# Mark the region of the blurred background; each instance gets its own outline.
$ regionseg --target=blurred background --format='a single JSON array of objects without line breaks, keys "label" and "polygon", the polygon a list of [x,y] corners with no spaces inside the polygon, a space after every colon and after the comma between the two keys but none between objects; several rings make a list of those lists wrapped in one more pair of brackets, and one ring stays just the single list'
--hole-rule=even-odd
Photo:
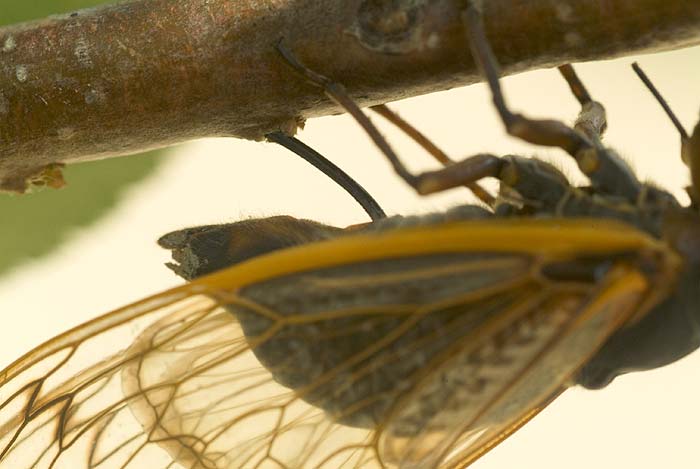
[{"label": "blurred background", "polygon": [[[117,307],[181,282],[163,264],[170,256],[154,243],[161,234],[182,227],[285,214],[341,226],[367,221],[366,215],[348,195],[298,157],[273,144],[214,138],[190,143],[157,154],[143,155],[72,166],[66,173],[68,187],[60,191],[49,190],[22,197],[0,195],[0,310],[3,321],[0,331],[0,366],[5,366],[50,337]],[[700,416],[700,352],[660,370],[624,376],[602,391],[569,390],[536,418],[473,466],[477,469],[631,467],[638,469],[665,467],[684,469],[699,467],[695,447]],[[605,141],[631,163],[641,177],[669,189],[684,201],[688,175],[680,160],[679,135],[631,70],[631,61],[638,60],[690,131],[700,112],[700,47],[679,51],[576,66],[593,97],[607,106],[609,127]],[[564,152],[525,145],[507,136],[491,105],[486,86],[476,85],[392,104],[392,108],[423,131],[455,159],[480,152],[541,157],[565,169],[573,180],[582,181],[581,175]],[[311,120],[299,137],[339,165],[371,192],[389,214],[426,213],[474,200],[465,189],[456,189],[442,195],[420,198],[395,176],[384,159],[350,117],[340,116]],[[577,103],[556,70],[544,70],[506,78],[502,83],[512,108],[535,117],[553,117],[572,123],[578,111]],[[0,13],[0,24],[12,23],[102,2],[36,0],[32,2],[5,2]],[[434,168],[436,164],[417,147],[376,116],[374,120],[413,170]]]}]

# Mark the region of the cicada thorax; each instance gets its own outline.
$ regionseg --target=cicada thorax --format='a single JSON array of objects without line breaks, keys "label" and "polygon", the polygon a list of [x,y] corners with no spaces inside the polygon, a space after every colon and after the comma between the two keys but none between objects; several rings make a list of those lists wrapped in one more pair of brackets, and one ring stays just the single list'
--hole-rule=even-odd
[{"label": "cicada thorax", "polygon": [[[545,203],[537,206],[525,205],[520,208],[508,205],[498,212],[503,216],[537,216],[574,218],[587,217],[594,219],[614,219],[636,227],[654,237],[667,243],[683,258],[683,264],[671,286],[660,298],[660,302],[619,329],[595,355],[591,357],[575,378],[576,383],[590,389],[604,388],[617,377],[627,373],[657,368],[674,362],[700,347],[700,338],[695,331],[699,319],[700,287],[700,217],[694,209],[681,206],[671,194],[657,187],[644,185],[639,200],[631,201],[622,198],[597,194],[589,188],[569,188],[556,204],[547,204],[547,198],[542,199]],[[659,272],[646,271],[652,279]],[[646,270],[643,262],[639,267],[642,272]]]},{"label": "cicada thorax", "polygon": [[672,363],[694,351],[700,346],[700,337],[696,329],[700,300],[700,266],[686,266],[673,286],[673,290],[664,300],[636,322],[629,324],[616,332],[594,356],[590,358],[576,376],[576,383],[589,389],[600,389],[608,385],[617,377],[627,373],[655,369]]},{"label": "cicada thorax", "polygon": [[638,217],[636,224],[667,243],[682,257],[682,264],[674,280],[657,305],[637,320],[620,328],[586,364],[580,371],[576,379],[577,383],[589,389],[599,389],[608,385],[617,377],[627,373],[658,368],[672,363],[696,350],[700,345],[700,335],[697,331],[700,323],[700,217],[694,209],[668,205],[664,209],[648,210]]}]

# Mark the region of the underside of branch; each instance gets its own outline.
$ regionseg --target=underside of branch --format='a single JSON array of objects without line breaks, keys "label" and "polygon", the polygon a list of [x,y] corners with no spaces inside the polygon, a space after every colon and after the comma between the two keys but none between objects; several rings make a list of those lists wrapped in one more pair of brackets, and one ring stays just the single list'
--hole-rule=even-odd
[{"label": "underside of branch", "polygon": [[[473,83],[479,80],[464,33],[457,0],[135,0],[0,29],[0,189],[22,192],[39,175],[58,181],[55,169],[61,164],[127,154],[202,137],[223,136],[257,139],[276,129],[291,133],[306,118],[340,112],[319,90],[295,74],[274,49],[280,38],[308,67],[343,83],[360,105],[366,106]],[[697,0],[489,0],[483,5],[488,35],[505,74],[581,61],[676,48],[700,43],[700,9]]]}]

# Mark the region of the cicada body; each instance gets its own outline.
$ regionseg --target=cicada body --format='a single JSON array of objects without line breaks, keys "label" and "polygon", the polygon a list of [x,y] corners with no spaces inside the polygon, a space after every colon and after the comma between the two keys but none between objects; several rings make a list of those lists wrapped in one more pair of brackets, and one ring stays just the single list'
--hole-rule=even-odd
[{"label": "cicada body", "polygon": [[[344,229],[284,216],[176,231],[162,237],[159,244],[173,251],[172,269],[190,283],[112,312],[57,337],[16,361],[0,375],[0,468],[171,468],[239,469],[268,468],[450,468],[467,466],[524,424],[569,386],[603,387],[621,373],[663,366],[699,347],[700,219],[695,169],[700,167],[700,125],[691,136],[683,134],[684,160],[691,170],[691,205],[684,207],[666,191],[643,184],[618,156],[599,142],[606,123],[601,105],[592,100],[569,66],[561,70],[583,107],[574,129],[552,121],[535,121],[509,111],[501,94],[495,65],[475,6],[470,1],[464,17],[474,51],[494,94],[494,102],[509,132],[530,142],[564,148],[589,178],[590,186],[574,187],[558,169],[539,160],[481,154],[432,172],[412,176],[338,84],[306,68],[280,44],[278,49],[289,64],[355,116],[405,181],[422,194],[467,184],[487,206],[468,205],[422,217],[387,217],[361,190],[351,190],[374,221]],[[493,198],[476,183],[485,176],[500,179],[501,192]],[[384,108],[378,109],[420,142],[420,137]],[[297,142],[275,133],[270,139],[300,150]],[[322,164],[335,180],[353,183]]]},{"label": "cicada body", "polygon": [[[7,440],[2,462],[10,467],[61,467],[72,457],[85,458],[86,467],[141,467],[160,450],[184,467],[226,468],[269,467],[452,467],[473,459],[533,415],[572,382],[574,373],[601,346],[605,339],[658,297],[661,289],[670,288],[678,272],[678,257],[663,244],[625,225],[597,220],[493,220],[472,208],[452,210],[442,219],[391,219],[325,240],[272,251],[111,314],[57,338],[6,370],[0,431]],[[112,358],[88,355],[95,344],[115,344]],[[280,219],[288,232],[296,224],[308,234],[307,222]],[[124,334],[134,334],[131,347],[120,351]],[[239,241],[247,228],[233,225],[229,230]],[[37,453],[37,440],[52,442]]]}]

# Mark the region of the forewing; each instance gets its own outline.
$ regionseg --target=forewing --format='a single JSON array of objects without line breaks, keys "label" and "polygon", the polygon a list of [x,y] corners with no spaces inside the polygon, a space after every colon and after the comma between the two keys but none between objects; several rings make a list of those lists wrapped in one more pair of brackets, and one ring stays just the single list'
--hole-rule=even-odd
[{"label": "forewing", "polygon": [[[557,338],[588,326],[597,338],[618,325],[645,293],[648,283],[633,269],[613,269],[601,288],[599,279],[561,282],[541,274],[550,260],[541,252],[523,249],[496,252],[480,249],[410,255],[398,251],[401,240],[395,236],[384,239],[358,238],[353,245],[328,244],[326,253],[348,252],[348,259],[326,261],[321,248],[304,248],[291,254],[273,254],[112,313],[47,343],[8,368],[2,376],[0,421],[3,449],[1,467],[259,468],[317,468],[437,467],[467,461],[497,441],[555,393],[578,364],[555,356],[567,342],[578,361],[591,350],[591,340],[563,342]],[[467,231],[456,229],[439,236],[417,232],[404,239],[407,251],[427,250],[413,247],[413,239],[461,243]],[[289,270],[272,276],[268,271],[280,263]],[[607,290],[617,284],[632,286],[629,290]],[[288,267],[307,259],[304,270]],[[607,314],[613,306],[623,306],[617,314]],[[590,321],[605,311],[603,322]],[[552,375],[547,366],[562,368]]]},{"label": "forewing", "polygon": [[389,425],[402,425],[405,418],[413,413],[416,405],[431,397],[435,400],[435,411],[414,438],[397,438],[391,428],[383,433],[382,448],[385,455],[404,467],[464,467],[482,455],[528,421],[569,385],[570,377],[597,350],[607,337],[632,315],[649,294],[649,283],[637,271],[618,266],[599,284],[586,292],[567,291],[555,285],[538,301],[536,294],[523,300],[519,307],[529,309],[525,314],[513,316],[503,313],[490,324],[487,331],[479,332],[469,344],[457,350],[439,367],[426,376],[417,387],[421,388],[400,405]]},{"label": "forewing", "polygon": [[[214,300],[195,295],[192,286],[185,286],[131,305],[80,326],[48,342],[26,355],[3,371],[0,377],[0,466],[14,468],[51,467],[53,459],[71,458],[75,465],[59,463],[54,467],[90,467],[91,443],[102,439],[100,432],[116,419],[129,416],[129,396],[125,396],[121,390],[122,371],[132,362],[141,358],[125,352],[135,338],[151,324],[165,318],[176,322],[188,317],[190,321],[203,315],[214,306]],[[143,428],[133,424],[124,434],[109,436],[115,441],[123,441],[130,435],[143,433]]]}]

